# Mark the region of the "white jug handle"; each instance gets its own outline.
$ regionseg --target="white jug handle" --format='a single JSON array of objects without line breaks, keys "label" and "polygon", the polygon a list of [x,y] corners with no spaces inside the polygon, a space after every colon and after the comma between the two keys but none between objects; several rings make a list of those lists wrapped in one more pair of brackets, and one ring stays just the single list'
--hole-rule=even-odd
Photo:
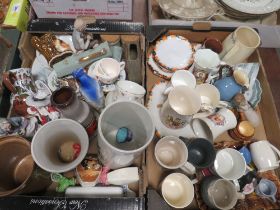
[{"label": "white jug handle", "polygon": [[185,172],[190,175],[194,175],[196,171],[195,167],[191,164],[191,163],[187,162],[181,167],[179,168],[181,169]]},{"label": "white jug handle", "polygon": [[126,62],[122,61],[120,63],[120,68],[122,71],[125,67],[125,63]]},{"label": "white jug handle", "polygon": [[174,87],[170,86],[166,88],[164,92],[164,95],[168,95],[169,93],[173,88]]},{"label": "white jug handle", "polygon": [[226,54],[222,59],[223,61],[227,61],[232,55],[236,54],[239,50],[239,46],[236,44],[235,44],[232,49],[228,52]]},{"label": "white jug handle", "polygon": [[279,160],[278,159],[277,163],[280,163],[280,152],[275,146],[270,143],[269,144],[272,149],[273,150],[277,153]]}]

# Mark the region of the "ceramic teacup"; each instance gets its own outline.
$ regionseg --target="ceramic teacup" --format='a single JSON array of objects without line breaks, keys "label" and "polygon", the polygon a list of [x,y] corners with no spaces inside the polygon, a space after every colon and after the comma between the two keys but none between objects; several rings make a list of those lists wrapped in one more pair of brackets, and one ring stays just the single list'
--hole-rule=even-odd
[{"label": "ceramic teacup", "polygon": [[208,206],[211,208],[216,209],[221,209],[225,210],[232,209],[236,204],[238,199],[244,199],[244,195],[241,193],[237,192],[233,183],[227,180],[221,179],[219,177],[213,176],[208,176],[203,179],[201,184],[200,191],[203,200],[206,204]]},{"label": "ceramic teacup", "polygon": [[174,87],[179,86],[187,86],[191,88],[195,88],[196,84],[196,80],[193,74],[190,72],[186,70],[179,70],[175,72],[171,78],[170,82],[164,92],[164,94],[168,94]]},{"label": "ceramic teacup", "polygon": [[226,37],[226,39],[222,42],[223,48],[222,52],[219,54],[221,59],[225,62],[231,65],[237,64],[242,62],[248,58],[255,50],[260,44],[261,43],[261,39],[257,32],[252,28],[247,26],[241,26],[236,29],[236,30]]},{"label": "ceramic teacup", "polygon": [[276,198],[277,188],[275,184],[275,183],[270,180],[266,179],[261,179],[255,190],[256,194],[262,197],[268,198],[272,200],[274,202],[276,202]]},{"label": "ceramic teacup", "polygon": [[213,164],[216,157],[216,152],[214,147],[212,143],[206,139],[200,138],[194,138],[194,139],[187,141],[184,139],[183,141],[187,144],[188,154],[188,162],[190,162],[194,167],[199,169],[204,168],[210,167]]},{"label": "ceramic teacup", "polygon": [[157,142],[154,152],[157,162],[163,167],[169,169],[177,169],[179,168],[189,174],[193,174],[195,173],[195,169],[193,165],[191,163],[187,162],[188,158],[188,150],[184,142],[178,138],[173,136],[165,136]]},{"label": "ceramic teacup", "polygon": [[201,100],[199,94],[193,89],[189,87],[185,86],[175,86],[170,92],[166,101],[164,102],[162,107],[160,111],[160,117],[163,124],[170,128],[174,129],[178,129],[183,127],[190,122],[192,115],[198,112],[200,108],[201,104]]},{"label": "ceramic teacup", "polygon": [[134,82],[128,80],[124,80],[122,81],[118,81],[116,85],[117,90],[116,91],[116,100],[128,100],[135,101],[142,104],[144,103],[144,97],[146,93],[146,91],[144,87]]},{"label": "ceramic teacup", "polygon": [[237,150],[230,148],[226,148],[217,152],[215,161],[214,162],[214,169],[217,175],[218,175],[224,179],[229,180],[236,180],[240,178],[245,174],[246,170],[246,162],[243,156]]},{"label": "ceramic teacup", "polygon": [[279,167],[279,162],[280,162],[279,158],[280,156],[280,152],[276,147],[271,144],[266,140],[262,140],[251,144],[250,145],[249,147],[251,152],[252,158],[253,161],[257,168],[259,172],[265,172],[263,171],[273,170]]},{"label": "ceramic teacup", "polygon": [[218,71],[218,66],[219,66],[221,61],[220,60],[219,55],[213,51],[209,49],[201,49],[197,50],[194,56],[194,68],[198,70],[202,70],[207,72],[211,74],[213,73],[217,73]]},{"label": "ceramic teacup", "polygon": [[236,117],[232,111],[226,108],[222,108],[217,112],[206,117],[197,118],[193,118],[191,121],[191,127],[197,137],[199,137],[207,139],[213,142],[219,135],[228,130],[236,127],[237,123],[237,121]]},{"label": "ceramic teacup", "polygon": [[193,184],[194,184],[198,181],[196,180],[190,180],[186,175],[179,173],[173,173],[169,175],[163,180],[163,181],[161,185],[161,192],[164,199],[168,204],[174,208],[184,208],[190,205],[194,197],[194,188]]},{"label": "ceramic teacup", "polygon": [[223,46],[220,40],[219,40],[216,38],[210,37],[205,39],[203,44],[203,48],[210,49],[216,53],[219,53],[217,54],[221,53],[222,49],[223,51]]},{"label": "ceramic teacup", "polygon": [[95,72],[98,78],[102,83],[107,84],[111,84],[116,81],[119,76],[121,70],[124,69],[125,63],[126,62],[119,62],[116,60],[112,58],[104,58],[100,60],[99,60],[96,65],[96,72]]}]

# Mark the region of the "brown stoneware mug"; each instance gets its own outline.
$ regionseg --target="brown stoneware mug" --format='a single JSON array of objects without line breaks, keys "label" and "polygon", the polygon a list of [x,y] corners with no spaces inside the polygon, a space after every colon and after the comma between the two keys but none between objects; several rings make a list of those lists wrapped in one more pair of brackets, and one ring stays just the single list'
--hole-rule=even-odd
[{"label": "brown stoneware mug", "polygon": [[0,138],[0,169],[1,173],[0,180],[0,197],[6,196],[14,194],[18,194],[38,192],[43,190],[47,188],[51,183],[49,174],[36,167],[31,155],[30,142],[21,137],[17,136],[9,136],[7,137]]}]

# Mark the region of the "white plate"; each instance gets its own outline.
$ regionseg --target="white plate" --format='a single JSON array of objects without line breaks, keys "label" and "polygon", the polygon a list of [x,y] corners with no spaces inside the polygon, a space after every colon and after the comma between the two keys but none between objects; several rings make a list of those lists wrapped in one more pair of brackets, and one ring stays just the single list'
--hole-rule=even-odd
[{"label": "white plate", "polygon": [[264,14],[271,13],[280,9],[280,0],[221,0],[222,2],[233,9],[238,10],[238,11],[250,14]]},{"label": "white plate", "polygon": [[198,8],[191,8],[187,6],[182,5],[181,1],[175,0],[159,0],[159,5],[163,11],[167,13],[180,19],[187,20],[201,20],[210,18],[217,12],[219,8],[217,4],[216,4],[214,0],[200,0],[201,5],[198,6]]},{"label": "white plate", "polygon": [[160,40],[157,41],[154,50],[154,59],[158,65],[159,65],[164,68],[173,72],[180,69],[187,69],[192,65],[193,61],[193,55],[194,51],[192,46],[188,40],[181,36],[171,35],[167,36],[162,36]]},{"label": "white plate", "polygon": [[168,73],[168,72],[163,71],[156,63],[153,58],[153,55],[151,54],[149,54],[148,59],[148,63],[150,67],[150,68],[154,74],[160,77],[165,79],[170,80],[173,74],[173,72]]},{"label": "white plate", "polygon": [[[106,92],[114,91],[116,89],[116,85],[115,85],[118,81],[125,80],[126,78],[126,71],[123,69],[121,69],[120,74],[117,80],[112,84],[105,84],[100,81],[100,85],[101,85],[103,91]],[[90,66],[88,70],[88,74],[91,78],[92,77],[96,79],[97,78],[96,75],[96,71],[97,71],[95,67],[98,61],[97,61],[90,65]]]},{"label": "white plate", "polygon": [[195,135],[191,128],[189,124],[182,128],[178,129],[171,129],[167,127],[161,122],[160,117],[160,108],[165,100],[166,100],[166,96],[163,93],[167,86],[168,82],[161,82],[157,84],[156,84],[150,92],[147,107],[154,121],[156,128],[158,137],[161,137],[170,135],[178,137],[181,136],[188,138],[193,138],[196,136]]}]

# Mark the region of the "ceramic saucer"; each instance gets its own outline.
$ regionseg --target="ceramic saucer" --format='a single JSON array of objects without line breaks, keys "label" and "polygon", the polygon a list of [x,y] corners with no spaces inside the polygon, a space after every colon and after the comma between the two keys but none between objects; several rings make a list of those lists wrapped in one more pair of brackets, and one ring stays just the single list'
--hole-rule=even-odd
[{"label": "ceramic saucer", "polygon": [[[112,84],[105,84],[100,81],[100,84],[104,92],[110,92],[115,90],[116,89],[116,85],[115,85],[118,81],[123,80],[127,79],[126,78],[126,73],[125,69],[121,69],[120,74],[116,81]],[[97,78],[96,76],[96,72],[95,67],[98,61],[97,61],[90,65],[90,66],[88,70],[88,74],[90,77]]]},{"label": "ceramic saucer", "polygon": [[173,72],[168,73],[168,72],[163,71],[156,63],[153,58],[153,56],[151,52],[148,56],[148,63],[150,67],[150,68],[155,75],[160,77],[164,79],[170,80],[173,74]]},{"label": "ceramic saucer", "polygon": [[155,62],[160,66],[164,68],[173,72],[177,70],[187,69],[192,65],[193,61],[193,55],[194,51],[193,47],[187,39],[181,36],[171,35],[167,36],[162,36],[156,43],[153,54]]},{"label": "ceramic saucer", "polygon": [[262,90],[259,80],[256,79],[254,84],[252,88],[251,88],[247,91],[246,91],[244,95],[247,101],[250,103],[253,108],[257,108],[256,107],[259,103],[261,99]]},{"label": "ceramic saucer", "polygon": [[163,81],[153,86],[152,91],[150,91],[148,100],[147,107],[154,121],[156,127],[157,133],[155,134],[159,137],[167,136],[170,135],[178,137],[181,136],[188,138],[192,138],[196,136],[195,135],[192,130],[189,124],[182,128],[178,129],[171,129],[167,127],[161,122],[160,117],[160,109],[162,105],[166,99],[166,97],[163,93],[167,86],[168,82],[164,81]]}]

